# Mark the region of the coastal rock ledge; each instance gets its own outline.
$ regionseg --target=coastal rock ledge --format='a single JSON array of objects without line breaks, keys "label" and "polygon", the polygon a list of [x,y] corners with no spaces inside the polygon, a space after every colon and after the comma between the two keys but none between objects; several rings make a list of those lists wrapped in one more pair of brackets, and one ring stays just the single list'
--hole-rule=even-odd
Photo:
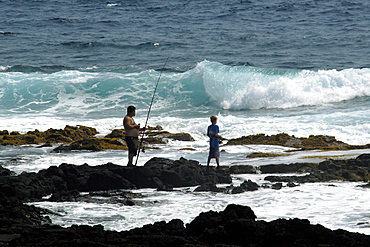
[{"label": "coastal rock ledge", "polygon": [[257,216],[250,207],[232,204],[227,206],[225,210],[220,212],[211,211],[202,213],[188,224],[178,219],[174,219],[168,222],[163,221],[126,231],[106,231],[103,226],[74,225],[66,228],[53,224],[47,215],[54,213],[37,207],[28,205],[23,203],[39,200],[51,194],[50,200],[60,201],[73,199],[73,195],[83,191],[98,193],[99,190],[111,190],[129,188],[155,187],[159,189],[166,189],[179,186],[192,186],[206,183],[230,183],[230,174],[222,169],[212,169],[208,170],[195,161],[183,159],[173,161],[165,158],[153,158],[142,167],[124,167],[109,163],[104,165],[92,167],[87,165],[78,166],[69,164],[63,164],[58,167],[54,166],[36,173],[23,173],[16,176],[7,169],[0,167],[0,246],[104,246],[108,247],[119,246],[137,246],[164,247],[182,246],[186,247],[217,246],[285,247],[296,246],[325,246],[366,247],[370,246],[370,236],[341,230],[331,230],[319,225],[313,225],[306,219],[279,219],[269,222],[261,220],[256,220]]},{"label": "coastal rock ledge", "polygon": [[174,160],[163,158],[152,158],[143,166],[138,166],[130,167],[117,165],[110,163],[97,166],[65,164],[58,166],[52,166],[47,169],[41,170],[37,173],[30,173],[24,172],[16,176],[12,176],[10,171],[0,166],[0,192],[7,196],[16,198],[24,202],[41,200],[45,196],[52,195],[53,200],[58,201],[57,196],[61,195],[65,196],[72,195],[77,192],[85,192],[109,190],[146,188],[169,189],[175,187],[195,186],[206,183],[211,184],[231,183],[232,179],[229,173],[222,169],[211,169],[207,170],[206,167],[200,165],[198,161],[181,158],[178,160]]},{"label": "coastal rock ledge", "polygon": [[6,205],[2,205],[1,211],[2,215],[0,230],[0,246],[101,246],[105,247],[122,246],[175,247],[179,246],[190,247],[213,246],[287,247],[299,246],[366,247],[370,246],[370,236],[341,230],[330,230],[320,225],[312,225],[308,220],[300,219],[278,219],[270,222],[256,221],[256,216],[250,207],[232,204],[227,206],[225,210],[220,212],[211,211],[202,213],[190,223],[185,225],[181,220],[175,219],[168,222],[163,221],[126,231],[119,232],[113,231],[105,231],[102,225],[91,226],[81,225],[75,225],[65,228],[56,225],[42,224],[34,216],[33,223],[29,216],[38,215],[33,207],[22,208],[23,218],[11,214],[5,219],[3,210]]}]

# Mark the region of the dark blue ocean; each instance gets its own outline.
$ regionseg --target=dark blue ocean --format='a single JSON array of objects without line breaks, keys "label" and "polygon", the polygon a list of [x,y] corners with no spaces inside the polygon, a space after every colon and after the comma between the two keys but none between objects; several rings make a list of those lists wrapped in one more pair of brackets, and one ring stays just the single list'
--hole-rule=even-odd
[{"label": "dark blue ocean", "polygon": [[[370,0],[232,0],[228,1],[184,0],[121,0],[109,1],[85,0],[0,0],[0,130],[27,132],[35,129],[62,128],[66,125],[84,125],[96,128],[102,136],[117,128],[121,128],[127,105],[138,106],[136,121],[144,125],[152,97],[155,95],[148,125],[160,125],[167,131],[190,133],[196,141],[190,143],[170,141],[159,150],[150,150],[141,156],[138,164],[142,165],[150,158],[156,156],[176,159],[182,157],[197,160],[204,165],[207,157],[208,140],[205,134],[210,115],[218,115],[221,133],[226,139],[261,133],[270,135],[284,132],[299,137],[314,135],[329,135],[350,144],[370,144]],[[369,234],[368,192],[354,184],[336,182],[335,187],[325,184],[305,185],[294,191],[287,189],[275,192],[264,190],[238,196],[206,194],[189,194],[187,190],[176,192],[176,197],[166,192],[141,191],[148,196],[140,206],[128,208],[121,205],[95,205],[80,203],[40,203],[44,207],[57,211],[61,216],[54,216],[53,221],[61,225],[82,224],[102,224],[110,229],[123,230],[160,220],[167,220],[178,217],[188,222],[202,211],[221,210],[230,202],[252,206],[259,218],[267,220],[294,217],[306,218],[334,229],[341,228]],[[64,163],[99,165],[108,162],[126,165],[126,152],[110,151],[96,153],[82,152],[67,154],[52,154],[50,149],[0,146],[0,164],[19,173],[23,171],[35,171]],[[254,151],[283,153],[284,147],[254,145],[249,146],[225,147],[221,157],[221,165],[261,164],[318,161],[320,156],[353,157],[359,153],[298,153],[273,159],[246,160],[246,155]],[[262,184],[262,177],[249,178]],[[244,178],[238,177],[236,181],[241,182]]]},{"label": "dark blue ocean", "polygon": [[262,68],[317,69],[330,69],[369,68],[370,44],[369,24],[370,2],[363,0],[338,1],[334,0],[306,0],[302,1],[270,0],[195,1],[127,0],[107,1],[89,0],[13,1],[1,0],[0,5],[0,37],[1,67],[14,66],[5,71],[33,72],[38,71],[53,72],[68,69],[80,69],[94,67],[122,71],[134,65],[141,69],[158,69],[162,67],[166,57],[172,54],[168,69],[185,71],[196,66],[198,62],[205,60],[233,66],[254,66]]}]

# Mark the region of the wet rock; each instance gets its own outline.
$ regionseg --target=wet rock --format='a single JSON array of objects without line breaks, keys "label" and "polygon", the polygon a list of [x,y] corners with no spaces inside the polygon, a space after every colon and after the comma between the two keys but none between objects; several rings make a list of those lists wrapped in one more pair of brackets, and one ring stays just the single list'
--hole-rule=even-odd
[{"label": "wet rock", "polygon": [[359,186],[365,188],[370,188],[370,183],[368,183],[364,185]]},{"label": "wet rock", "polygon": [[[194,140],[190,134],[186,133],[171,133],[167,131],[163,131],[163,128],[158,125],[154,127],[147,126],[145,134],[143,139],[143,143],[144,145],[155,144],[166,144],[168,139],[174,140],[185,141],[194,141]],[[125,137],[125,130],[123,129],[114,129],[111,133],[105,136],[107,138],[119,138],[124,139]]]},{"label": "wet rock", "polygon": [[250,180],[246,180],[248,181],[244,181],[240,186],[236,187],[233,188],[231,192],[233,194],[237,194],[242,193],[248,191],[254,191],[258,190],[259,187],[258,184]]},{"label": "wet rock", "polygon": [[74,150],[81,150],[98,151],[102,151],[103,149],[101,144],[98,140],[90,138],[88,139],[79,140],[67,145],[61,145],[53,150],[53,152],[58,152],[56,153],[63,152],[68,152]]},{"label": "wet rock", "polygon": [[228,141],[226,145],[237,145],[258,144],[262,144],[279,145],[283,145],[289,140],[294,137],[292,137],[285,133],[281,133],[283,134],[271,135],[273,136],[268,136],[264,134],[251,135],[247,136],[243,136],[239,138],[231,139]]},{"label": "wet rock", "polygon": [[7,130],[2,130],[1,132],[0,130],[0,135],[9,135],[9,131]]},{"label": "wet rock", "polygon": [[52,166],[47,169],[41,170],[37,173],[23,173],[17,176],[11,176],[6,174],[7,170],[4,170],[5,174],[0,181],[0,190],[7,195],[12,196],[26,200],[39,200],[43,197],[51,194],[55,194],[55,199],[71,196],[71,192],[75,190],[81,192],[122,189],[145,188],[162,188],[166,186],[180,187],[200,185],[206,183],[212,183],[216,184],[225,183],[231,183],[231,176],[227,171],[220,169],[216,170],[211,173],[206,173],[204,168],[196,161],[182,158],[178,160],[173,160],[162,158],[153,158],[147,162],[144,166],[131,167],[121,166],[110,163],[98,166],[90,166],[86,164],[79,166],[68,164],[62,164],[58,167]]},{"label": "wet rock", "polygon": [[15,173],[10,170],[1,166],[0,167],[0,177],[3,176],[8,176],[15,175],[13,174]]},{"label": "wet rock", "polygon": [[204,183],[206,184],[203,184],[197,187],[194,191],[195,192],[203,192],[207,191],[212,192],[223,192],[224,190],[220,188],[217,187],[216,184],[208,183]]},{"label": "wet rock", "polygon": [[370,155],[366,154],[363,154],[354,159],[340,160],[333,160],[331,159],[323,161],[319,163],[308,163],[285,165],[277,165],[261,166],[260,169],[263,173],[292,173],[296,172],[301,173],[303,172],[308,174],[300,176],[295,175],[277,176],[272,175],[265,177],[265,180],[272,182],[287,182],[296,183],[319,182],[325,182],[333,180],[356,181],[356,182],[363,181],[370,181]]},{"label": "wet rock", "polygon": [[255,174],[259,168],[255,166],[247,165],[236,165],[228,167],[231,174]]},{"label": "wet rock", "polygon": [[365,154],[367,153],[363,154],[362,154],[357,157],[357,160],[362,160],[366,162],[366,161],[370,161],[370,154]]},{"label": "wet rock", "polygon": [[164,139],[169,139],[183,141],[194,141],[194,140],[190,134],[186,133],[171,133],[167,131],[152,131],[147,133],[148,137],[151,137],[156,136],[157,138]]},{"label": "wet rock", "polygon": [[159,178],[162,183],[171,185],[175,187],[194,186],[202,184],[208,182],[216,184],[225,183],[231,183],[231,178],[230,174],[226,171],[221,169],[214,170],[210,172],[207,172],[205,167],[200,166],[198,161],[184,159],[183,157],[178,160],[172,161],[168,159],[162,158],[153,158],[147,162],[143,167],[150,169],[155,175],[153,176]]},{"label": "wet rock", "polygon": [[272,189],[279,190],[283,187],[283,185],[280,181],[279,183],[274,183],[271,187]]},{"label": "wet rock", "polygon": [[4,197],[0,194],[0,232],[0,245],[9,246],[127,246],[219,246],[254,246],[258,247],[273,246],[321,246],[354,247],[370,246],[370,236],[341,230],[331,230],[319,225],[312,225],[308,220],[300,219],[278,219],[270,222],[258,221],[256,216],[251,207],[231,204],[227,206],[225,210],[218,212],[212,211],[200,213],[193,221],[185,225],[180,219],[174,219],[168,222],[160,221],[127,231],[105,231],[103,226],[99,225],[92,226],[76,225],[64,228],[60,226],[51,225],[50,221],[40,215],[46,213],[41,210],[31,206],[22,205],[17,202],[4,202]]},{"label": "wet rock", "polygon": [[38,148],[50,147],[54,146],[49,142],[46,142],[46,143],[39,146],[36,147]]},{"label": "wet rock", "polygon": [[[98,133],[95,128],[78,125],[79,126],[67,126],[63,129],[49,129],[45,132],[41,132],[37,130],[27,132],[27,134],[21,134],[18,132],[13,132],[9,134],[9,132],[5,130],[0,133],[0,145],[16,145],[37,144],[48,143],[48,145],[39,146],[39,148],[46,147],[50,147],[52,143],[62,143],[59,147],[55,148],[52,152],[68,152],[81,150],[94,151],[102,151],[112,149],[128,150],[125,140],[125,129],[115,129],[103,138],[99,138],[95,137]],[[147,129],[146,134],[142,140],[143,144],[147,148],[157,148],[155,147],[151,147],[152,144],[166,144],[169,139],[183,141],[194,141],[190,134],[186,133],[171,133],[163,130],[161,126],[152,127],[148,126]]]},{"label": "wet rock", "polygon": [[173,191],[174,189],[172,185],[163,185],[159,187],[156,189],[159,191]]},{"label": "wet rock", "polygon": [[231,194],[239,194],[245,192],[240,186],[236,187],[231,187]]},{"label": "wet rock", "polygon": [[290,164],[280,164],[268,165],[264,165],[259,167],[259,171],[263,174],[270,173],[294,173],[298,172],[299,173],[303,173],[309,171],[311,171],[318,166],[317,163],[294,163]]},{"label": "wet rock", "polygon": [[125,130],[123,129],[113,129],[111,133],[105,136],[105,138],[120,138],[124,139],[125,137]]},{"label": "wet rock", "polygon": [[106,150],[115,149],[127,150],[127,146],[125,142],[121,139],[114,138],[108,139],[110,138],[84,138],[86,139],[82,139],[75,141],[74,141],[68,144],[63,144],[53,150],[53,152],[59,153],[62,152],[66,152],[82,150],[95,151],[102,151]]},{"label": "wet rock", "polygon": [[240,186],[242,188],[246,191],[253,191],[258,190],[259,187],[257,183],[250,181],[252,180],[246,180],[248,181],[244,181]]},{"label": "wet rock", "polygon": [[30,229],[36,226],[39,226],[47,224],[51,224],[51,219],[47,216],[42,216],[46,213],[50,213],[45,210],[32,206],[25,205],[17,198],[13,196],[9,196],[5,194],[0,189],[0,246],[9,246],[9,243],[16,239],[18,239],[22,236],[22,232],[26,233]]},{"label": "wet rock", "polygon": [[289,187],[296,187],[300,185],[293,182],[288,182],[287,185]]},{"label": "wet rock", "polygon": [[290,154],[285,153],[270,153],[258,152],[254,152],[252,153],[247,155],[246,158],[260,158],[273,157],[286,156]]},{"label": "wet rock", "polygon": [[46,201],[63,202],[68,201],[70,202],[77,201],[77,199],[80,195],[80,192],[76,190],[67,191],[65,190],[61,190],[63,191],[58,191],[52,194],[51,197]]},{"label": "wet rock", "polygon": [[88,194],[84,193],[80,193],[77,189],[72,191],[59,191],[53,194],[52,194],[50,198],[45,198],[44,201],[63,202],[81,202],[94,203],[98,203],[103,204],[101,203],[121,204],[125,205],[130,206],[136,205],[134,199],[143,197],[141,194],[129,192],[130,191],[120,190],[98,191],[89,192]]},{"label": "wet rock", "polygon": [[171,134],[163,135],[163,138],[166,138],[174,140],[185,141],[194,141],[193,137],[190,134],[186,133],[171,133],[173,134],[169,133]]},{"label": "wet rock", "polygon": [[41,132],[37,130],[27,132],[27,134],[21,134],[18,132],[14,131],[7,135],[6,136],[6,131],[3,131],[3,135],[0,135],[0,145],[16,145],[37,144],[49,142],[50,143],[67,143],[72,141],[81,139],[94,137],[98,133],[95,128],[88,127],[79,125],[80,126],[67,126],[63,129],[49,129],[45,132]]},{"label": "wet rock", "polygon": [[71,137],[65,136],[61,134],[57,133],[53,134],[51,134],[46,137],[45,138],[46,141],[50,143],[50,142],[55,143],[67,143],[73,141],[73,139]]},{"label": "wet rock", "polygon": [[307,138],[304,137],[298,138],[294,136],[291,136],[286,133],[282,133],[278,134],[269,136],[264,134],[251,135],[247,136],[243,136],[239,138],[231,139],[228,141],[226,145],[243,145],[254,144],[273,145],[277,145],[295,148],[300,148],[305,150],[318,149],[347,149],[351,148],[349,144],[336,140],[336,138],[332,136],[320,135],[311,135]]}]

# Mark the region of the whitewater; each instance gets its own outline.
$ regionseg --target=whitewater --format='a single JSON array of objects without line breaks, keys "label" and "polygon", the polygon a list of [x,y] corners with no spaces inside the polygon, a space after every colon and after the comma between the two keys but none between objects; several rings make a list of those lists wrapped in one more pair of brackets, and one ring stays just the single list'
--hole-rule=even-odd
[{"label": "whitewater", "polygon": [[[275,134],[283,132],[300,137],[307,137],[312,134],[319,134],[335,136],[340,140],[352,144],[367,144],[369,139],[368,109],[370,92],[370,69],[322,70],[317,71],[284,69],[266,69],[248,66],[230,66],[215,62],[204,61],[197,64],[193,69],[183,72],[166,71],[162,76],[155,98],[149,124],[153,126],[159,125],[172,132],[185,132],[200,137],[208,124],[210,115],[219,115],[221,130],[227,139],[258,133]],[[94,127],[103,134],[107,134],[115,128],[121,128],[127,105],[135,105],[138,109],[137,122],[144,124],[150,102],[160,72],[153,70],[141,70],[134,68],[124,72],[105,72],[93,68],[83,71],[61,71],[53,73],[40,73],[4,72],[0,74],[0,99],[2,115],[0,122],[4,130],[25,132],[36,128],[42,131],[51,128],[62,128],[66,125],[86,125]],[[27,122],[21,120],[27,117]]]}]

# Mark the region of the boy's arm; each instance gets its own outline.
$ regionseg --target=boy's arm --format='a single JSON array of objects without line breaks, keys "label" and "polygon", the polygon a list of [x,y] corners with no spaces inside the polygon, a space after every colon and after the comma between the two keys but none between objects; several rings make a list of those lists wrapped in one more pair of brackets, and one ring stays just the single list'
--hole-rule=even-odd
[{"label": "boy's arm", "polygon": [[218,138],[222,138],[222,137],[219,133],[219,128],[217,125],[216,129],[216,133],[213,135]]},{"label": "boy's arm", "polygon": [[222,137],[219,133],[215,133],[214,136],[219,138],[223,138]]},{"label": "boy's arm", "polygon": [[211,137],[213,133],[211,132],[209,126],[207,129],[207,136],[210,137]]}]

